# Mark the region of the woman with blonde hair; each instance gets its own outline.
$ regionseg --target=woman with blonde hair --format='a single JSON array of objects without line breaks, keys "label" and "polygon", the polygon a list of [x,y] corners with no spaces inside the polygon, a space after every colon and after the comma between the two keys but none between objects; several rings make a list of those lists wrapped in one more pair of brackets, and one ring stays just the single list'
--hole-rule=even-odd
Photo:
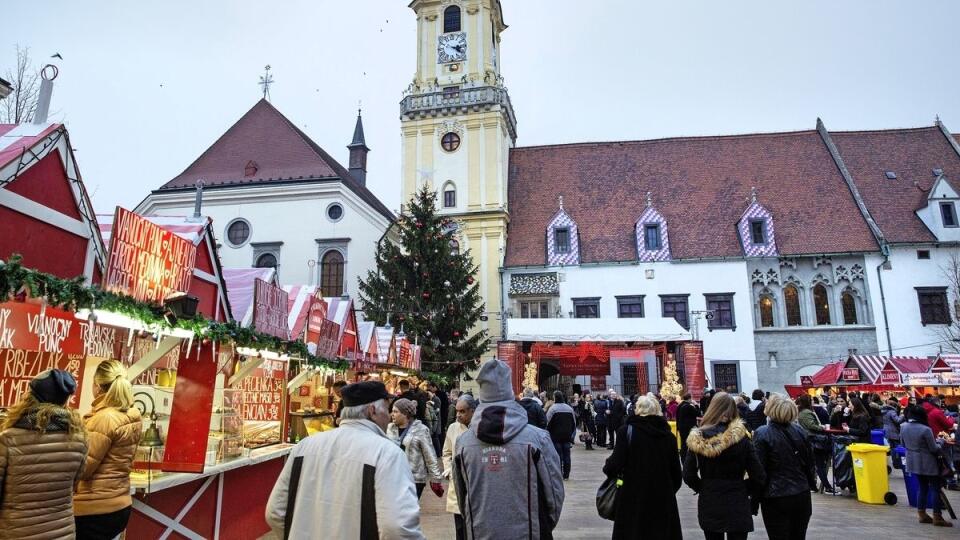
[{"label": "woman with blonde hair", "polygon": [[20,401],[8,410],[0,432],[0,484],[3,488],[0,494],[0,537],[35,540],[74,538],[75,528],[72,507],[73,485],[82,467],[87,450],[86,435],[79,414],[65,405],[77,387],[72,375],[64,370],[46,370],[30,381],[29,388]]},{"label": "woman with blonde hair", "polygon": [[682,531],[676,499],[676,493],[683,484],[676,440],[663,416],[659,402],[651,396],[642,396],[636,399],[635,412],[618,431],[614,451],[606,461],[603,471],[608,477],[622,479],[622,484],[618,491],[613,533],[613,539],[682,539]]},{"label": "woman with blonde hair", "polygon": [[814,457],[804,429],[795,423],[799,414],[797,405],[781,394],[771,394],[766,403],[764,413],[770,422],[756,430],[754,442],[758,457],[766,473],[767,481],[760,500],[763,520],[768,536],[772,540],[801,540],[805,538],[808,523],[812,513],[811,490],[816,488],[816,477],[814,473]]},{"label": "woman with blonde hair", "polygon": [[762,486],[766,483],[765,473],[757,457],[746,426],[739,416],[734,398],[725,392],[718,392],[712,398],[699,428],[692,429],[687,440],[688,452],[684,461],[683,478],[689,487],[699,494],[698,503],[698,522],[707,540],[738,539],[744,539],[754,530],[748,485],[744,478],[746,473],[752,486]]},{"label": "woman with blonde hair", "polygon": [[126,528],[132,508],[129,477],[135,452],[142,433],[141,413],[133,404],[133,392],[131,383],[127,380],[125,367],[116,360],[106,360],[99,364],[94,375],[94,399],[92,411],[84,416],[84,423],[89,435],[89,452],[76,487],[74,502],[77,540],[97,540],[115,538]]}]

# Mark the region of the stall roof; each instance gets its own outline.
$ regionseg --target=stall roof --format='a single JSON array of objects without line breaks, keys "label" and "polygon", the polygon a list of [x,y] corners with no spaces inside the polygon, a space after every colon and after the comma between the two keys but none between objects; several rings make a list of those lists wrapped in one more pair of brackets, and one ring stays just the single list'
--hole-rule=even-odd
[{"label": "stall roof", "polygon": [[854,363],[861,371],[861,380],[870,383],[877,380],[881,370],[886,362],[886,357],[869,355],[851,355],[847,360],[846,364]]},{"label": "stall roof", "polygon": [[276,285],[276,270],[272,268],[224,268],[223,272],[227,288],[227,294],[235,315],[235,320],[245,327],[250,325],[253,315],[253,300],[255,279],[259,279]]},{"label": "stall roof", "polygon": [[941,355],[940,358],[955,372],[960,372],[960,355]]},{"label": "stall roof", "polygon": [[811,376],[812,383],[816,386],[824,386],[836,384],[842,372],[842,370],[845,364],[845,361],[837,361],[826,365],[816,373]]},{"label": "stall roof", "polygon": [[370,350],[370,346],[372,339],[375,334],[375,329],[376,327],[374,322],[360,321],[358,324],[358,329],[359,349],[365,354]]},{"label": "stall roof", "polygon": [[887,360],[901,373],[927,373],[930,369],[934,362],[934,361],[928,358],[920,357],[891,357]]},{"label": "stall roof", "polygon": [[341,341],[344,331],[347,329],[353,307],[351,298],[337,297],[327,297],[323,299],[328,303],[327,318],[340,325],[340,335]]},{"label": "stall roof", "polygon": [[378,361],[382,364],[396,364],[396,349],[391,346],[394,345],[394,332],[392,327],[376,327],[376,335],[378,350]]},{"label": "stall roof", "polygon": [[311,301],[316,292],[317,286],[291,285],[286,285],[281,288],[288,293],[288,326],[290,330],[291,339],[296,340],[302,335],[305,328],[309,312]]}]

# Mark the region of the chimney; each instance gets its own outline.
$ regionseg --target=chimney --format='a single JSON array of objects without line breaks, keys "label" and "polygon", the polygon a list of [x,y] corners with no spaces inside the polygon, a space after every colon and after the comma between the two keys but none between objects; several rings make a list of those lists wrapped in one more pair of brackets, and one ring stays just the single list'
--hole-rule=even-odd
[{"label": "chimney", "polygon": [[196,183],[195,206],[193,216],[188,220],[192,222],[201,222],[203,219],[201,211],[202,209],[203,187],[204,183],[203,179],[198,179]]},{"label": "chimney", "polygon": [[370,149],[366,146],[362,122],[361,112],[358,108],[358,115],[352,142],[347,147],[349,151],[349,172],[360,184],[365,186],[367,166],[367,155]]},{"label": "chimney", "polygon": [[48,117],[53,87],[53,81],[58,75],[58,68],[52,64],[48,64],[42,69],[41,73],[42,79],[36,108],[33,119],[33,124],[46,124]]}]

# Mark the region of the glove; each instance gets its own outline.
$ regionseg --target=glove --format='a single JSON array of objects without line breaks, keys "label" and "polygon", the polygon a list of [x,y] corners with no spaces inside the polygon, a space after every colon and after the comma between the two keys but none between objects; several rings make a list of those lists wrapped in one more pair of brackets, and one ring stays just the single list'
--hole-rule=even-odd
[{"label": "glove", "polygon": [[444,493],[444,489],[441,483],[436,481],[432,481],[434,482],[430,482],[430,488],[438,497],[442,497]]}]

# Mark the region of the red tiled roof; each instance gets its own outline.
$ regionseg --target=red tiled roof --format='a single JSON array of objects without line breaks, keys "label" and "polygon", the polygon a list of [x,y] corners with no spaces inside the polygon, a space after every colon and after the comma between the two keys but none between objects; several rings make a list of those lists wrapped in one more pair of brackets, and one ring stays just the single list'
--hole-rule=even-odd
[{"label": "red tiled roof", "polygon": [[773,215],[778,247],[781,255],[875,251],[879,248],[818,132],[799,132],[516,148],[510,154],[509,194],[511,216],[505,266],[544,265],[546,225],[557,210],[557,195],[563,195],[565,209],[578,224],[581,241],[581,263],[637,260],[634,225],[645,206],[645,193],[650,190],[655,208],[667,219],[673,259],[743,256],[735,225],[750,202],[751,187],[757,187],[758,199]]},{"label": "red tiled roof", "polygon": [[832,385],[838,381],[843,369],[845,362],[843,361],[838,361],[826,365],[818,372],[811,376],[812,383],[817,386]]},{"label": "red tiled roof", "polygon": [[[162,186],[158,191],[177,189],[193,189],[197,180],[203,178],[206,188],[324,179],[342,182],[368,204],[390,220],[394,215],[364,186],[359,183],[334,159],[291,122],[268,101],[262,98],[245,114],[179,175]],[[251,162],[256,165],[256,172],[251,176],[245,176],[246,165]]]},{"label": "red tiled roof", "polygon": [[[932,171],[941,168],[948,179],[960,180],[960,159],[938,127],[857,132],[831,132],[832,137],[870,213],[889,242],[927,242],[936,240],[914,211],[927,205],[928,193],[936,179]],[[898,178],[893,180],[885,178],[886,171],[894,172]]]}]

